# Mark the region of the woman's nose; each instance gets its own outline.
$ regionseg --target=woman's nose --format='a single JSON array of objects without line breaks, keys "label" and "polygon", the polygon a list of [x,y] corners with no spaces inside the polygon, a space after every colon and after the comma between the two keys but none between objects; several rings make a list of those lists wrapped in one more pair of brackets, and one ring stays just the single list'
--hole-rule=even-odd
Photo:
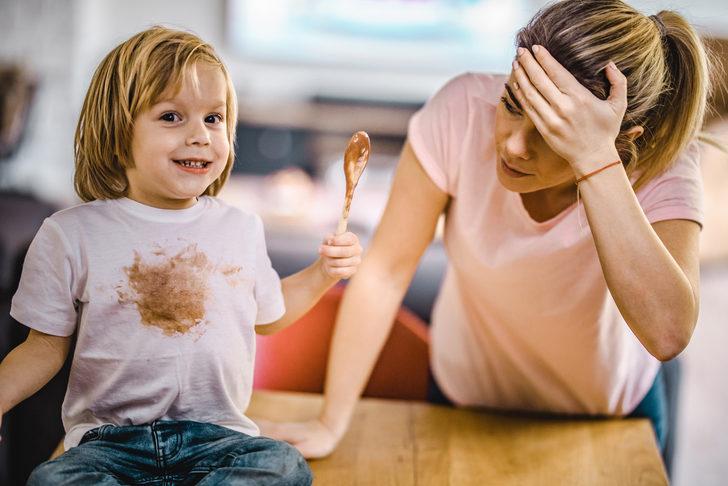
[{"label": "woman's nose", "polygon": [[505,146],[508,158],[518,158],[526,160],[530,159],[530,156],[528,144],[528,135],[524,130],[520,129],[513,132],[507,138]]}]

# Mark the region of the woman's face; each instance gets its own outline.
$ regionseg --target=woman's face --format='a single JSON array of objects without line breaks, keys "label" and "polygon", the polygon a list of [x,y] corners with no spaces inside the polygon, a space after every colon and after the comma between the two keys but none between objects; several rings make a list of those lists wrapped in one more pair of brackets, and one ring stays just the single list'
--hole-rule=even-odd
[{"label": "woman's face", "polygon": [[497,173],[499,180],[506,189],[520,193],[528,193],[573,183],[574,173],[569,163],[554,152],[544,140],[513,95],[515,78],[511,75],[504,87],[501,100],[496,109],[495,126],[495,137],[498,162]]}]

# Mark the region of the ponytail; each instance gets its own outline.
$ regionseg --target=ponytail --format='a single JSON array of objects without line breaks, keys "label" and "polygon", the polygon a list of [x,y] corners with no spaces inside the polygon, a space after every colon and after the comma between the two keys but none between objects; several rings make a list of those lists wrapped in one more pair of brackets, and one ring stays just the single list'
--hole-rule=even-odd
[{"label": "ponytail", "polygon": [[651,114],[645,117],[644,125],[645,134],[635,141],[639,155],[636,169],[639,175],[634,185],[635,190],[666,169],[698,134],[702,127],[706,111],[707,100],[710,88],[709,62],[705,47],[693,27],[680,15],[671,11],[662,11],[649,18],[654,22],[661,35],[666,67],[665,88]]}]

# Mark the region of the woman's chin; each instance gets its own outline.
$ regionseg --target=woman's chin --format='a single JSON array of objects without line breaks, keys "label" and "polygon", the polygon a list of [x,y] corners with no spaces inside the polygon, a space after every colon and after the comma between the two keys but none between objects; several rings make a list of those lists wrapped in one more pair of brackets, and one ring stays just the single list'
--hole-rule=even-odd
[{"label": "woman's chin", "polygon": [[499,181],[504,188],[510,191],[518,193],[524,193],[533,192],[540,189],[533,186],[533,181],[529,181],[528,179],[534,179],[531,177],[515,178],[505,174],[502,168],[498,167],[497,172],[497,176]]}]

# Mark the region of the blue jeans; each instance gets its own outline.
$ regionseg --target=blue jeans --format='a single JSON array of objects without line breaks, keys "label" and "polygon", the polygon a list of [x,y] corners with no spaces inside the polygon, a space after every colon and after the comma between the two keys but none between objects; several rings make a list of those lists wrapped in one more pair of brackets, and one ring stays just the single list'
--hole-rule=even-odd
[{"label": "blue jeans", "polygon": [[27,485],[108,485],[137,484],[166,486],[171,485],[311,485],[312,474],[305,460],[297,450],[286,443],[263,437],[252,437],[218,425],[188,421],[156,421],[151,424],[134,426],[118,426],[105,425],[87,432],[77,447],[72,448],[57,458],[39,465],[31,474]]},{"label": "blue jeans", "polygon": [[[648,418],[652,425],[661,451],[663,452],[668,429],[667,398],[663,372],[661,367],[651,388],[646,395],[633,412],[627,416],[632,417]],[[446,405],[454,405],[450,399],[443,393],[433,376],[432,372],[430,372],[427,396],[427,401],[431,403]]]},{"label": "blue jeans", "polygon": [[661,451],[664,451],[666,438],[669,430],[668,423],[668,402],[665,387],[665,377],[661,366],[651,388],[643,399],[634,410],[630,413],[628,417],[633,417],[648,418],[652,425]]}]

